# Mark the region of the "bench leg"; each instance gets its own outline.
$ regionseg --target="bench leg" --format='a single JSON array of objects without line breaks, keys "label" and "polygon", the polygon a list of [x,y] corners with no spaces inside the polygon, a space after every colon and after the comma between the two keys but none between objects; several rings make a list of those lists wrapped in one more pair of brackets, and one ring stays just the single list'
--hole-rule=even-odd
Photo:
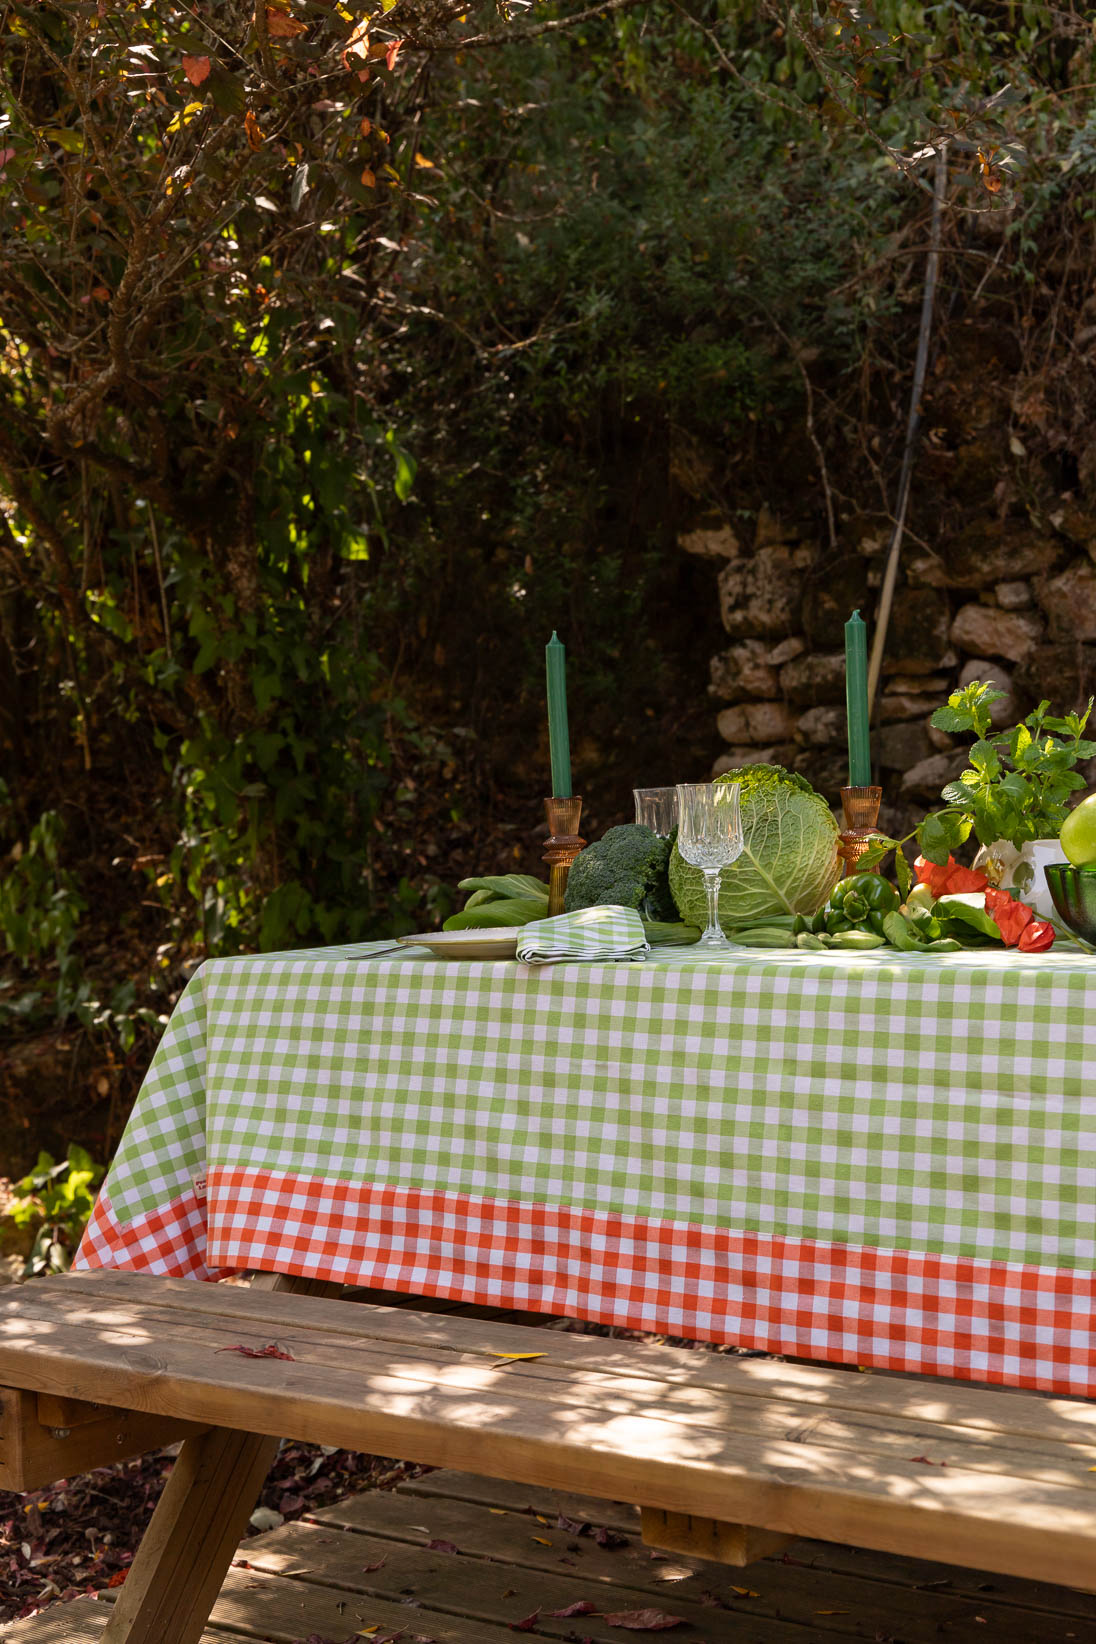
[{"label": "bench leg", "polygon": [[210,1612],[278,1450],[279,1439],[214,1428],[199,1437],[185,1441],[102,1636],[102,1644],[199,1644]]},{"label": "bench leg", "polygon": [[641,1538],[646,1545],[742,1567],[781,1551],[793,1542],[793,1536],[753,1526],[641,1507]]},{"label": "bench leg", "polygon": [[[266,1477],[276,1457],[280,1439],[216,1427],[184,1443],[101,1638],[101,1644],[198,1644]],[[252,1281],[252,1288],[313,1294],[331,1293],[331,1287],[318,1282],[260,1273]]]}]

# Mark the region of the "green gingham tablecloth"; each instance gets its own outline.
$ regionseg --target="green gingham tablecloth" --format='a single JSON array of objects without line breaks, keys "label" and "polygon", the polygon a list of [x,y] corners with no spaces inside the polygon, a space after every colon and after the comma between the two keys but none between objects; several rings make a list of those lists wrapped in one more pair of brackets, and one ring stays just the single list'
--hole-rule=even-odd
[{"label": "green gingham tablecloth", "polygon": [[637,964],[458,962],[366,945],[205,963],[174,1011],[88,1228],[80,1262],[205,1277],[256,1268],[547,1312],[797,1355],[1096,1395],[1096,961],[1060,945],[1047,954],[756,953],[712,960],[690,949],[657,950]]}]

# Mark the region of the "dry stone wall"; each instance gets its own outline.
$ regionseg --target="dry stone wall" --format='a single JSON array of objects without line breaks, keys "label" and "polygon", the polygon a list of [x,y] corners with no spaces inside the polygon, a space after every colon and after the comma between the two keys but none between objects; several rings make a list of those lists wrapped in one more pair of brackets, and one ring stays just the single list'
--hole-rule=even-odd
[{"label": "dry stone wall", "polygon": [[[1079,706],[1096,688],[1096,517],[1065,499],[1041,529],[1017,521],[978,520],[931,550],[909,543],[888,634],[882,686],[872,737],[876,775],[885,790],[884,825],[897,828],[938,799],[942,786],[963,768],[965,742],[933,729],[929,716],[957,684],[993,679],[1006,694],[994,713],[999,726],[1012,723],[1046,695],[1060,712]],[[847,777],[843,627],[853,607],[859,607],[870,625],[878,598],[889,535],[877,520],[844,520],[837,552],[823,548],[765,506],[749,539],[725,520],[703,524],[679,537],[682,550],[711,559],[728,646],[711,660],[710,692],[717,706],[716,729],[722,746],[712,774],[746,763],[770,760],[800,771],[832,800]]]}]

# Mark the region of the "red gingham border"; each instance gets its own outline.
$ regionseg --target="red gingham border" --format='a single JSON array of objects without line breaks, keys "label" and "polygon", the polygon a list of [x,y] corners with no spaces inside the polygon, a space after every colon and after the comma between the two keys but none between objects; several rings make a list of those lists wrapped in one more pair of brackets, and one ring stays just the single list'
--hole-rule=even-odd
[{"label": "red gingham border", "polygon": [[209,1249],[204,1251],[204,1209],[196,1193],[125,1228],[117,1228],[102,1197],[80,1254],[84,1265],[109,1265],[196,1276],[260,1269],[481,1304],[564,1314],[613,1325],[692,1339],[726,1341],[775,1353],[1096,1397],[1096,1273],[843,1246],[540,1204],[493,1201],[461,1195],[216,1168],[208,1173]]},{"label": "red gingham border", "polygon": [[208,1268],[205,1259],[207,1236],[205,1195],[193,1189],[172,1202],[122,1225],[116,1218],[106,1191],[100,1192],[72,1268],[107,1267],[153,1273],[164,1276],[215,1279],[228,1274]]}]

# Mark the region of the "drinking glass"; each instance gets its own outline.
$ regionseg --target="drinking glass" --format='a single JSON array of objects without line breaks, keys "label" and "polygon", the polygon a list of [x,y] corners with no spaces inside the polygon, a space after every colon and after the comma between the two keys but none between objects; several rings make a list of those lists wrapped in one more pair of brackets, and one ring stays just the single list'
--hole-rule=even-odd
[{"label": "drinking glass", "polygon": [[733,949],[734,945],[725,936],[719,923],[718,906],[720,879],[723,868],[733,863],[742,852],[744,843],[739,804],[740,784],[678,784],[678,848],[685,861],[700,868],[704,876],[708,909],[707,925],[698,945],[710,949]]},{"label": "drinking glass", "polygon": [[660,837],[669,837],[678,823],[678,792],[676,786],[663,788],[633,789],[635,805],[635,822],[648,828]]}]

